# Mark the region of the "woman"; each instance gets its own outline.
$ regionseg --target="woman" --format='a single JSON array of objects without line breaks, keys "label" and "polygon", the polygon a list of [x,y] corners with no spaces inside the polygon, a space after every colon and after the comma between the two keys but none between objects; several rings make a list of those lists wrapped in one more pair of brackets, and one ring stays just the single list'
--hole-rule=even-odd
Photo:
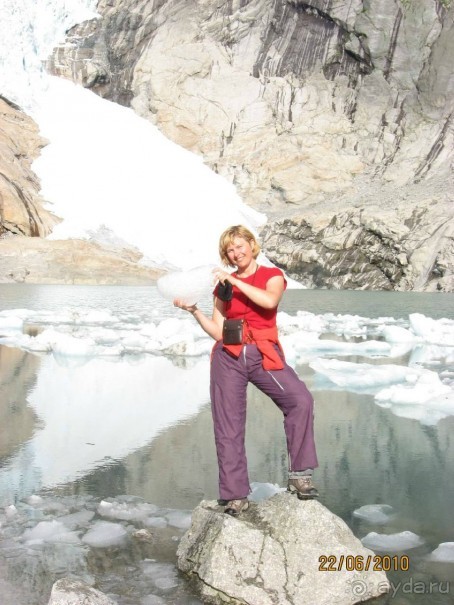
[{"label": "woman", "polygon": [[[313,398],[304,384],[286,363],[278,338],[276,324],[277,308],[287,284],[281,270],[257,265],[260,248],[253,234],[242,225],[230,227],[221,235],[219,245],[220,257],[225,265],[237,268],[233,274],[217,268],[215,275],[219,281],[214,291],[214,306],[211,319],[204,315],[197,305],[187,305],[177,298],[173,304],[190,312],[201,326],[216,342],[212,353],[210,390],[219,472],[220,505],[225,506],[225,512],[235,516],[248,508],[247,496],[250,491],[245,450],[246,396],[247,383],[251,382],[271,398],[284,414],[284,427],[286,432],[289,464],[288,490],[302,499],[311,499],[319,495],[312,483],[312,470],[318,466],[313,433]],[[227,344],[223,340],[223,325],[225,319],[243,320],[242,336],[239,344]],[[232,285],[231,300],[223,292],[227,282]]]}]

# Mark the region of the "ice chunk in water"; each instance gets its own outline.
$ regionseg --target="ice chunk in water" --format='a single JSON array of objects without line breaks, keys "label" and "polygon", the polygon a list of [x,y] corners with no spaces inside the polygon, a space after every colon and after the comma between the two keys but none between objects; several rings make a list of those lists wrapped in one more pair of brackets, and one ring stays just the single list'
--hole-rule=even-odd
[{"label": "ice chunk in water", "polygon": [[76,338],[67,334],[59,334],[57,339],[56,337],[52,343],[52,349],[55,355],[62,356],[81,356],[83,357],[92,355],[94,352],[95,342],[90,338]]},{"label": "ice chunk in water", "polygon": [[11,316],[9,317],[0,317],[0,331],[21,330],[23,329],[23,320],[18,317]]},{"label": "ice chunk in water", "polygon": [[87,526],[94,516],[96,514],[92,511],[86,510],[82,510],[75,513],[63,516],[58,518],[58,521],[64,524],[68,528],[73,530],[78,527],[82,527]]},{"label": "ice chunk in water", "polygon": [[452,346],[454,342],[454,320],[443,319],[435,320],[418,313],[409,314],[409,318],[412,331],[427,342],[433,344]]},{"label": "ice chunk in water", "polygon": [[77,534],[70,532],[66,526],[59,521],[53,520],[51,521],[43,521],[37,524],[34,528],[26,530],[23,535],[24,541],[29,544],[36,541],[41,542],[65,542],[70,543],[79,542]]},{"label": "ice chunk in water", "polygon": [[353,512],[353,516],[354,516],[369,523],[378,524],[383,524],[389,521],[390,517],[392,513],[393,509],[390,505],[382,504],[373,504],[371,505],[365,505],[357,509]]},{"label": "ice chunk in water", "polygon": [[195,304],[208,295],[214,286],[214,280],[213,273],[214,265],[206,265],[186,271],[181,271],[170,273],[158,279],[157,284],[158,290],[163,297],[171,301],[178,298],[189,305]]},{"label": "ice chunk in water", "polygon": [[98,507],[97,511],[101,516],[130,521],[136,520],[137,521],[142,520],[146,517],[158,511],[158,507],[155,505],[143,502],[143,503],[134,504],[126,502],[115,502],[101,501]]},{"label": "ice chunk in water", "polygon": [[144,524],[148,527],[162,528],[167,527],[168,524],[166,519],[163,517],[158,517],[150,517],[149,518],[144,520]]},{"label": "ice chunk in water", "polygon": [[337,386],[351,390],[355,389],[365,391],[374,390],[383,385],[407,381],[415,383],[418,376],[422,371],[392,364],[382,365],[375,365],[363,363],[356,363],[340,361],[333,359],[322,359],[318,358],[309,364],[312,369],[325,376]]},{"label": "ice chunk in water", "polygon": [[419,340],[413,333],[406,329],[402,327],[398,326],[386,326],[383,330],[383,335],[386,341],[390,343],[411,343]]},{"label": "ice chunk in water", "polygon": [[105,521],[99,521],[94,523],[91,529],[83,536],[82,541],[92,547],[103,548],[122,544],[125,540],[127,536],[127,531],[122,525]]},{"label": "ice chunk in water", "polygon": [[277,493],[284,491],[286,491],[286,488],[281,487],[276,484],[266,483],[252,482],[251,485],[252,492],[249,496],[249,499],[255,502],[261,501],[271,497]]},{"label": "ice chunk in water", "polygon": [[158,563],[150,561],[144,561],[142,565],[143,571],[148,577],[150,577],[155,586],[161,590],[166,591],[177,587],[178,581],[177,571],[174,565],[166,563]]},{"label": "ice chunk in water", "polygon": [[4,508],[5,514],[7,519],[11,519],[15,517],[18,513],[18,511],[14,504]]},{"label": "ice chunk in water", "polygon": [[176,510],[168,513],[165,516],[168,521],[169,525],[181,529],[186,529],[190,527],[191,523],[191,519],[192,511],[182,511]]},{"label": "ice chunk in water", "polygon": [[427,558],[432,561],[445,562],[454,563],[454,542],[447,542],[441,543],[439,545]]},{"label": "ice chunk in water", "polygon": [[371,532],[361,539],[362,544],[367,548],[377,551],[391,552],[400,551],[404,551],[421,546],[425,542],[422,538],[416,534],[410,531],[403,531],[403,532],[392,534],[380,534],[375,532]]}]

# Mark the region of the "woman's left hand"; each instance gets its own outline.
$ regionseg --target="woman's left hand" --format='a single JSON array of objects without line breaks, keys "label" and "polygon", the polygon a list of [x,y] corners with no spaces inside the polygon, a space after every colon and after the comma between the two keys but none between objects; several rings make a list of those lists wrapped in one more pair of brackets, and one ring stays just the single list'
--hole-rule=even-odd
[{"label": "woman's left hand", "polygon": [[191,313],[192,314],[194,314],[197,309],[197,305],[195,304],[189,304],[191,305],[186,304],[183,300],[179,299],[174,299],[173,304],[174,306],[182,309]]},{"label": "woman's left hand", "polygon": [[213,269],[213,273],[216,279],[224,285],[225,281],[229,281],[233,286],[236,281],[236,280],[233,276],[233,275],[219,268]]}]

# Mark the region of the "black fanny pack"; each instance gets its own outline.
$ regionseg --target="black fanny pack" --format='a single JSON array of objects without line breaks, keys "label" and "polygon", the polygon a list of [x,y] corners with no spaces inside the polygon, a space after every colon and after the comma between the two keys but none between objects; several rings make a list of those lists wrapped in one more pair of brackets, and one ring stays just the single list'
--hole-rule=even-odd
[{"label": "black fanny pack", "polygon": [[244,319],[224,319],[223,328],[223,343],[229,345],[242,344],[243,340],[243,333]]}]

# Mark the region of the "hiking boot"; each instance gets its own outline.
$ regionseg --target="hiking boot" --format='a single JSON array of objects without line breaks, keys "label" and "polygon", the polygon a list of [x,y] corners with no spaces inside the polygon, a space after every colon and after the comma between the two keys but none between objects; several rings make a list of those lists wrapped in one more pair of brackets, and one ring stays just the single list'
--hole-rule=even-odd
[{"label": "hiking boot", "polygon": [[228,514],[232,516],[237,516],[243,511],[247,510],[249,506],[249,502],[247,498],[243,498],[241,499],[231,500],[227,502],[226,508],[224,509],[224,513]]},{"label": "hiking boot", "polygon": [[313,485],[311,476],[304,476],[288,480],[288,484],[287,491],[293,494],[296,494],[300,500],[306,500],[316,498],[320,495],[317,490]]}]

